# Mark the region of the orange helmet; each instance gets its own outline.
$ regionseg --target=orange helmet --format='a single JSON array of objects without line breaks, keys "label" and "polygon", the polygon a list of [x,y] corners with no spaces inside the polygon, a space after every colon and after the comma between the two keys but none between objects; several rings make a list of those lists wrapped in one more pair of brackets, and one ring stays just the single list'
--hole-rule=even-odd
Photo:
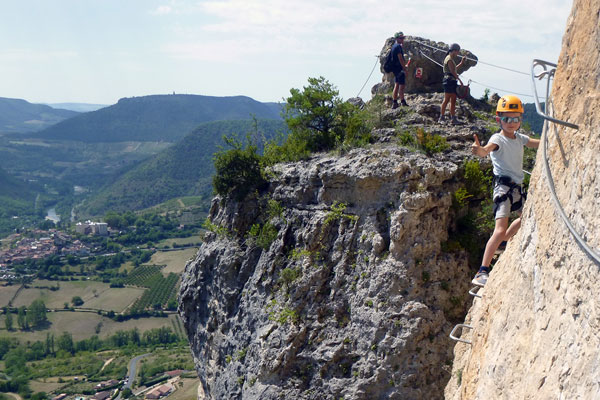
[{"label": "orange helmet", "polygon": [[513,112],[524,113],[524,109],[521,100],[517,96],[511,95],[505,95],[499,99],[496,112],[497,114],[501,112]]}]

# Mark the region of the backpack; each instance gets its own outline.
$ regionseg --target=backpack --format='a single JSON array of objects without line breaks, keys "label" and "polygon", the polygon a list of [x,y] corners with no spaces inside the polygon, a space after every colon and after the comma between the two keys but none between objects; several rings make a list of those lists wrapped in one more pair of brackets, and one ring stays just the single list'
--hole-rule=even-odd
[{"label": "backpack", "polygon": [[386,73],[390,73],[394,71],[395,70],[397,66],[396,67],[397,61],[396,63],[394,59],[393,61],[392,53],[392,49],[390,47],[390,49],[385,57],[385,60],[383,64],[383,69]]}]

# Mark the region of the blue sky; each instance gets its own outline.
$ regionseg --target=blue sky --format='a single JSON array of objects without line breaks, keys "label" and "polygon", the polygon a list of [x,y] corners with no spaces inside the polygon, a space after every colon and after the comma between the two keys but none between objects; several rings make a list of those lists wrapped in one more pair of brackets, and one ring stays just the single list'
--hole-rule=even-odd
[{"label": "blue sky", "polygon": [[[400,29],[406,34],[448,43],[457,42],[478,56],[480,60],[528,72],[533,58],[557,61],[572,2],[565,0],[529,0],[518,2],[482,0],[433,0],[393,1],[365,0],[2,0],[0,19],[0,97],[22,98],[32,102],[79,102],[113,104],[120,98],[173,92],[219,96],[246,95],[260,101],[279,101],[289,94],[289,88],[305,86],[308,77],[323,76],[337,86],[343,98],[355,96],[365,82],[386,39]],[[529,77],[487,66],[480,65],[466,73],[463,80],[472,79],[484,85],[472,84],[472,94],[480,96],[485,86],[497,87],[508,92],[531,94],[531,85]],[[382,79],[378,66],[360,95],[365,99],[370,99],[370,88]],[[524,102],[532,102],[531,98],[523,97]]]}]

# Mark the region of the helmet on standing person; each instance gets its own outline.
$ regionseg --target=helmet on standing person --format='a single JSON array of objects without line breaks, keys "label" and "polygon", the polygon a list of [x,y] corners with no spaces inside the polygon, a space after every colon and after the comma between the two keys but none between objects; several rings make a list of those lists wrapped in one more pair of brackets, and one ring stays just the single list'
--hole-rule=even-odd
[{"label": "helmet on standing person", "polygon": [[497,105],[496,114],[503,112],[517,112],[523,114],[524,110],[523,105],[521,101],[517,96],[511,95],[505,95],[500,98]]}]

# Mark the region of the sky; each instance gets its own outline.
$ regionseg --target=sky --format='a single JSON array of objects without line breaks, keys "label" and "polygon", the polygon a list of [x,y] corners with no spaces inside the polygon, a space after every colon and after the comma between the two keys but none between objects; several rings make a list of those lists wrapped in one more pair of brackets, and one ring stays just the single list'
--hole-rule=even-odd
[{"label": "sky", "polygon": [[[288,96],[290,88],[302,88],[310,77],[323,76],[338,88],[341,97],[345,99],[359,95],[365,100],[371,99],[370,88],[382,79],[378,64],[371,77],[367,79],[386,40],[396,32],[447,43],[456,42],[476,55],[481,61],[529,73],[533,58],[557,62],[560,52],[563,34],[573,3],[567,0],[492,1],[488,0],[415,0],[411,1],[347,0],[0,0],[0,97],[21,98],[33,103],[78,102],[100,104],[113,104],[123,97],[176,93],[221,96],[245,95],[259,101],[281,101]],[[478,98],[487,86],[493,92],[530,95],[532,91],[531,77],[481,64],[463,74],[463,81],[473,80],[470,92]],[[532,97],[522,96],[523,102],[533,102]]]}]

